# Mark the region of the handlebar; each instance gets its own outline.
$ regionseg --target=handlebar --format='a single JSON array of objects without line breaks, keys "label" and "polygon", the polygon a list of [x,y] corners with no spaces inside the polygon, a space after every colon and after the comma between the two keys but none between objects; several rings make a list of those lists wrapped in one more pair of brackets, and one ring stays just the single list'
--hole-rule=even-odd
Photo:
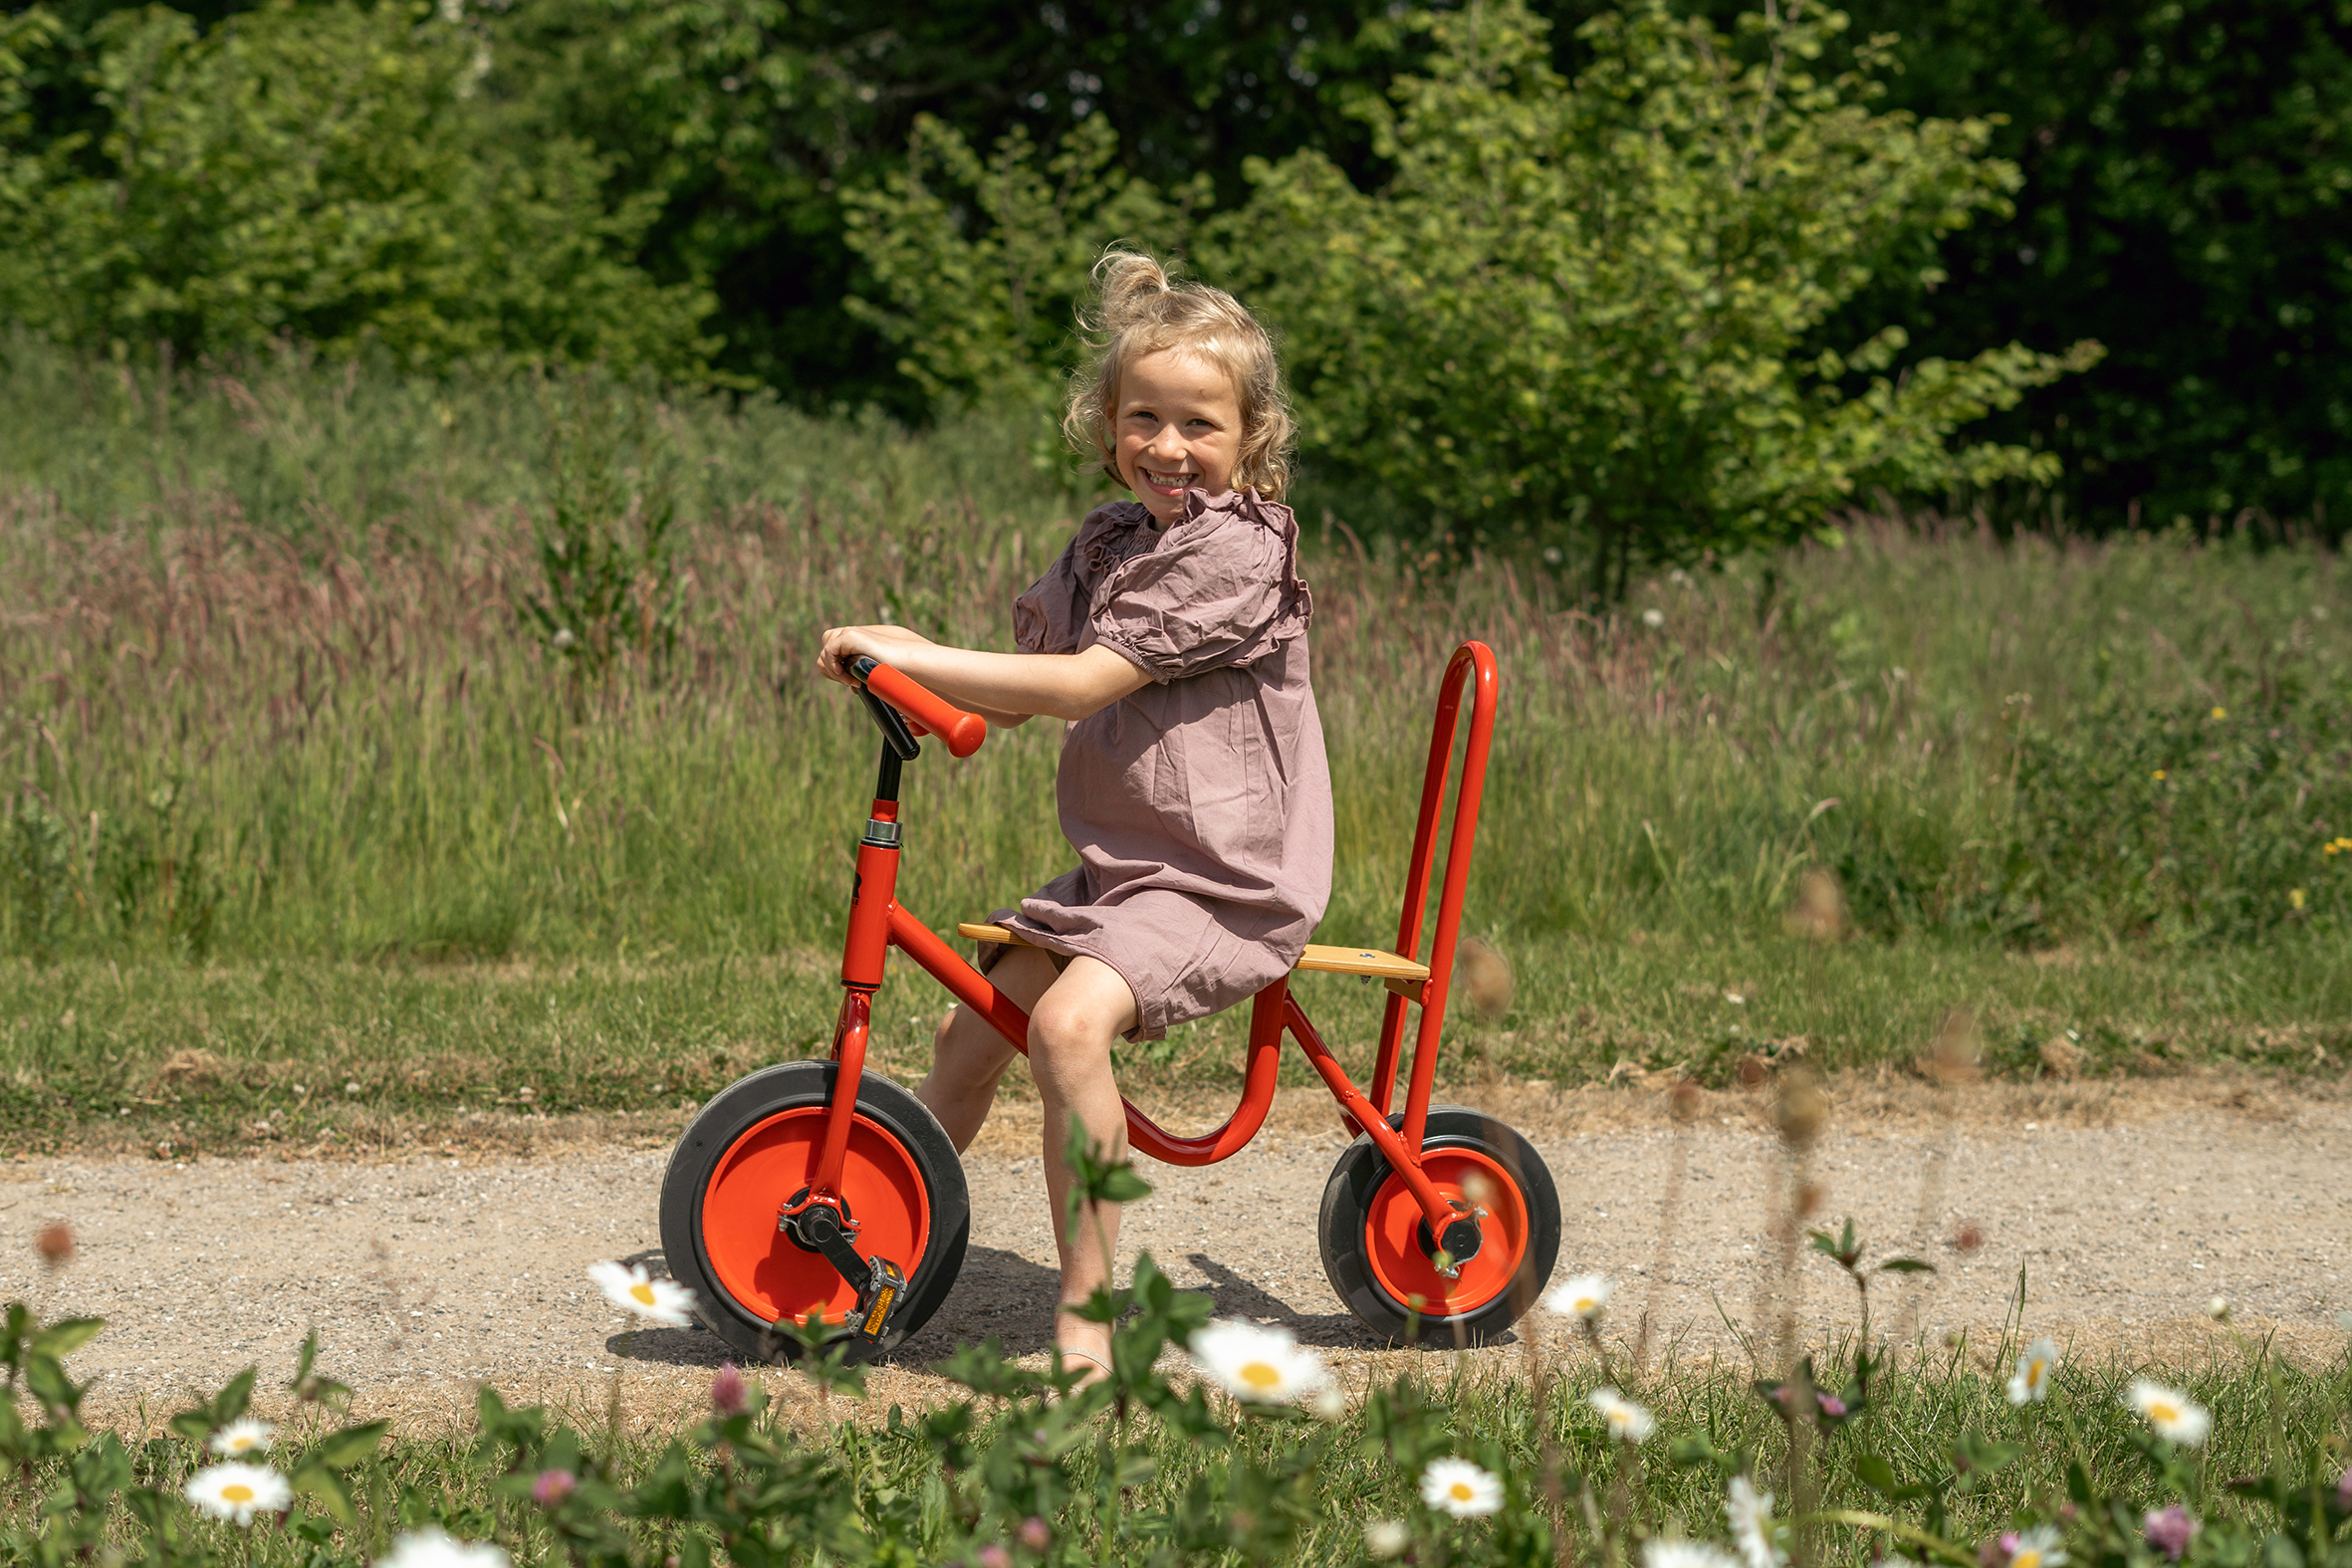
[{"label": "handlebar", "polygon": [[[850,662],[849,673],[863,684],[866,695],[903,714],[913,735],[934,734],[941,738],[955,758],[967,758],[979,749],[988,735],[987,721],[981,716],[960,710],[900,672],[864,655]],[[875,717],[888,734],[889,727],[878,712]],[[899,751],[901,756],[913,756],[911,747]]]}]

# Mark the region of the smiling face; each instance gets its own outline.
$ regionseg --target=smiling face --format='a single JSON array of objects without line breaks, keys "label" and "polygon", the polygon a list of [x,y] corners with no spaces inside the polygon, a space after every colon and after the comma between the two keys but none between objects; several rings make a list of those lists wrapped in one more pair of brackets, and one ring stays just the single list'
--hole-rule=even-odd
[{"label": "smiling face", "polygon": [[1228,375],[1211,361],[1179,349],[1144,355],[1122,368],[1115,418],[1117,468],[1121,477],[1162,527],[1183,515],[1183,492],[1196,487],[1218,496],[1231,488],[1242,432],[1240,402]]}]

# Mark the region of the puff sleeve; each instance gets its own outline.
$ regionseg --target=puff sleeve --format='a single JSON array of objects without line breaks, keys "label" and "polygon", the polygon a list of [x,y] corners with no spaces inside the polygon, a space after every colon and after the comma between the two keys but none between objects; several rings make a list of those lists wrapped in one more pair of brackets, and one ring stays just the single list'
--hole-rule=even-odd
[{"label": "puff sleeve", "polygon": [[1163,684],[1224,667],[1248,665],[1305,630],[1309,609],[1306,587],[1296,576],[1296,527],[1288,509],[1247,495],[1210,500],[1194,492],[1188,517],[1170,528],[1157,548],[1127,560],[1097,589],[1089,621],[1094,640],[1109,646]]},{"label": "puff sleeve", "polygon": [[1131,551],[1149,514],[1139,505],[1113,503],[1089,513],[1072,540],[1043,577],[1015,600],[1013,618],[1016,647],[1025,654],[1069,654],[1079,651],[1098,577]]}]

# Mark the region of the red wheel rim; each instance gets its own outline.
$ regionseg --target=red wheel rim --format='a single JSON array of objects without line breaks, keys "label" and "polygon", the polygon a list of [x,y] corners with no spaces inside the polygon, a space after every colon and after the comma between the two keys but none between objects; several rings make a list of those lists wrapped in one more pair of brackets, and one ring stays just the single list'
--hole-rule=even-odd
[{"label": "red wheel rim", "polygon": [[1485,1208],[1487,1215],[1480,1222],[1483,1242],[1477,1254],[1461,1264],[1458,1279],[1441,1276],[1421,1247],[1422,1209],[1403,1180],[1393,1170],[1382,1180],[1366,1209],[1365,1255],[1374,1278],[1400,1308],[1414,1308],[1429,1317],[1458,1317],[1486,1306],[1512,1288],[1529,1244],[1529,1221],[1524,1196],[1504,1165],[1476,1148],[1445,1147],[1425,1151],[1423,1169],[1442,1197]]},{"label": "red wheel rim", "polygon": [[[823,1255],[804,1250],[776,1228],[781,1205],[810,1183],[830,1108],[817,1104],[776,1113],[753,1126],[717,1162],[703,1199],[700,1235],[712,1276],[742,1309],[764,1322],[805,1319],[821,1309],[828,1321],[843,1322],[856,1310],[856,1293]],[[876,1122],[855,1115],[843,1165],[840,1194],[860,1232],[852,1243],[863,1256],[892,1259],[912,1277],[928,1240],[930,1218],[926,1184],[913,1154]]]}]

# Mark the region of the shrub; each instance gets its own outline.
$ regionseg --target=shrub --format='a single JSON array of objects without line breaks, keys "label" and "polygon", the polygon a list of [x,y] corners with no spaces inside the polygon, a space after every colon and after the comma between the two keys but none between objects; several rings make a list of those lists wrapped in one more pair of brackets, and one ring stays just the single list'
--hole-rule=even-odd
[{"label": "shrub", "polygon": [[1580,29],[1590,61],[1572,83],[1552,72],[1545,23],[1516,2],[1429,18],[1437,48],[1426,75],[1398,80],[1394,109],[1371,105],[1378,146],[1397,170],[1387,187],[1365,195],[1314,150],[1254,170],[1258,194],[1228,235],[1225,268],[1285,328],[1309,447],[1425,506],[1440,537],[1532,539],[1552,561],[1581,551],[1589,593],[1620,596],[1633,568],[1832,532],[1826,514],[1874,491],[1939,495],[1958,482],[2055,475],[2054,459],[2018,446],[1951,446],[1960,426],[2098,356],[2090,342],[2057,356],[2012,345],[1900,365],[1906,334],[1889,325],[1850,344],[1820,345],[1814,334],[1874,273],[2003,202],[2015,169],[1984,155],[1988,123],[1873,112],[1882,44],[1857,49],[1860,71],[1827,79],[1813,68],[1845,19],[1799,5],[1743,16],[1740,44],[1654,0],[1639,0]]},{"label": "shrub", "polygon": [[660,285],[628,260],[660,205],[652,195],[605,207],[605,161],[572,137],[503,138],[470,101],[491,61],[455,3],[441,12],[337,4],[250,11],[201,34],[189,16],[159,7],[116,13],[97,28],[94,82],[104,133],[61,139],[12,158],[8,96],[32,50],[58,45],[54,30],[19,21],[0,40],[0,213],[14,220],[0,263],[0,313],[81,344],[167,342],[182,354],[250,348],[289,336],[343,358],[378,342],[405,366],[439,367],[464,358],[549,355],[692,372],[714,345],[695,330],[712,303],[694,284]]}]

